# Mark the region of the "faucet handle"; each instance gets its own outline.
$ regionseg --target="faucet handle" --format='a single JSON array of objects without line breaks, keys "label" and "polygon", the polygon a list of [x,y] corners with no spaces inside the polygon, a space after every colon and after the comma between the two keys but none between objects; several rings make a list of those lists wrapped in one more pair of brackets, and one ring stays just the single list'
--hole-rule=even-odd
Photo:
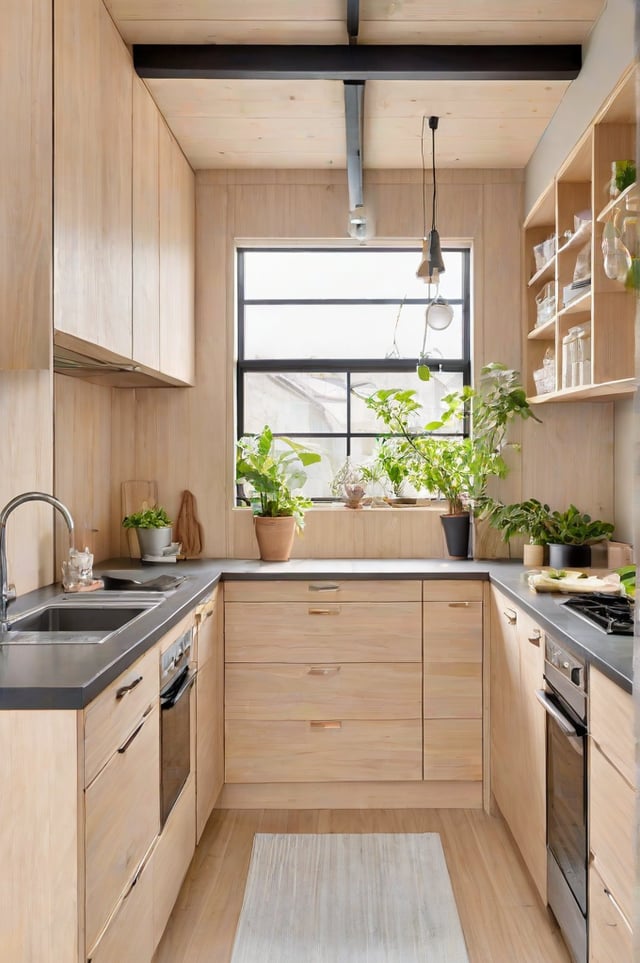
[{"label": "faucet handle", "polygon": [[16,591],[15,584],[7,584],[6,589],[5,598],[7,602],[13,601],[16,599],[17,595]]}]

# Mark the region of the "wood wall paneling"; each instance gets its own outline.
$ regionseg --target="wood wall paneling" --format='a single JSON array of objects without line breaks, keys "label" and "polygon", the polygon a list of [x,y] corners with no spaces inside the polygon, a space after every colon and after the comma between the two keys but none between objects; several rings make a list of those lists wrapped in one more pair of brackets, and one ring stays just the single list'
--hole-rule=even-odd
[{"label": "wood wall paneling", "polygon": [[2,28],[0,32],[0,116],[5,134],[0,145],[0,337],[0,369],[47,369],[50,365],[52,300],[51,257],[52,235],[52,78],[52,8],[48,0],[5,0],[2,7]]},{"label": "wood wall paneling", "polygon": [[133,253],[132,359],[154,369],[160,368],[160,281],[159,166],[159,115],[155,104],[141,80],[133,78],[133,176],[132,209]]}]

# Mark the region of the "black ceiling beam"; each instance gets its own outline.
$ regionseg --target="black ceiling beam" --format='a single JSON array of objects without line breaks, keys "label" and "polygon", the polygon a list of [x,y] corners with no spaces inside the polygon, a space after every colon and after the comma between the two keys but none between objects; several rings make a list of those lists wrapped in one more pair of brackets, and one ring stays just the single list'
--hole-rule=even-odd
[{"label": "black ceiling beam", "polygon": [[345,81],[344,86],[347,162],[347,175],[350,211],[364,206],[363,187],[363,162],[364,82],[357,82]]},{"label": "black ceiling beam", "polygon": [[228,79],[331,79],[347,81],[384,80],[411,80],[436,81],[459,80],[477,81],[500,80],[572,80],[579,74],[582,61],[581,45],[456,46],[452,45],[339,45],[133,45],[134,69],[143,78]]},{"label": "black ceiling beam", "polygon": [[359,0],[347,0],[347,29],[350,45],[354,45],[358,43],[359,23]]}]

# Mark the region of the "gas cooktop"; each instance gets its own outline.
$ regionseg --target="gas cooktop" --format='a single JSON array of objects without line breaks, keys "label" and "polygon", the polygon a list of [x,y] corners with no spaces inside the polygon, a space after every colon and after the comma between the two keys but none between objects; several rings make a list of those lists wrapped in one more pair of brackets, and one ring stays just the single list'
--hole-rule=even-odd
[{"label": "gas cooktop", "polygon": [[606,594],[594,593],[587,596],[571,596],[561,603],[581,618],[608,634],[615,634],[634,635],[634,605],[633,600],[626,596],[613,596]]}]

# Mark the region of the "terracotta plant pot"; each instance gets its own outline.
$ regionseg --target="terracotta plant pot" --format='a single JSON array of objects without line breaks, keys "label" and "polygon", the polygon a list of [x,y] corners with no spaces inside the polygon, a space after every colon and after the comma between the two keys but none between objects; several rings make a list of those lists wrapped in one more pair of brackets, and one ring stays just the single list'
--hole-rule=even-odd
[{"label": "terracotta plant pot", "polygon": [[464,513],[455,515],[445,514],[440,516],[442,526],[444,530],[447,551],[450,558],[464,559],[468,558],[469,551],[470,517],[469,513]]},{"label": "terracotta plant pot", "polygon": [[254,516],[255,531],[260,553],[260,559],[268,561],[287,561],[291,553],[295,532],[295,521],[293,516],[265,517],[260,516]]},{"label": "terracotta plant pot", "polygon": [[523,564],[528,567],[541,567],[544,563],[544,546],[531,543],[526,543],[523,548]]}]

